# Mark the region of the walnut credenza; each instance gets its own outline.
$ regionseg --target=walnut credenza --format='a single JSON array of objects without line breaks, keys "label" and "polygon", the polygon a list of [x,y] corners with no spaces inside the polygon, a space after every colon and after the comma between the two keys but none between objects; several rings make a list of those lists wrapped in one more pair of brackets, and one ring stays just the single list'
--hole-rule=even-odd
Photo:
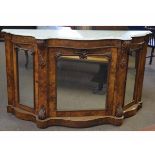
[{"label": "walnut credenza", "polygon": [[[107,123],[115,125],[121,125],[125,117],[126,118],[135,115],[138,109],[142,107],[142,99],[141,101],[145,62],[145,58],[147,50],[147,39],[150,32],[148,31],[91,31],[85,30],[79,31],[71,30],[67,31],[55,30],[12,30],[6,29],[2,31],[5,32],[6,61],[7,75],[8,105],[6,110],[21,119],[35,122],[39,128],[44,128],[55,125],[74,127],[88,127]],[[82,60],[92,57],[104,58],[109,62],[107,86],[106,104],[104,109],[88,110],[58,110],[57,107],[57,66],[57,59],[64,56],[77,56]],[[21,103],[20,100],[19,82],[18,55],[19,50],[30,51],[33,58],[33,82],[34,106],[30,107]],[[126,81],[128,69],[128,61],[130,51],[135,51],[136,55],[136,74],[132,101],[125,105],[124,102],[126,86]]]}]

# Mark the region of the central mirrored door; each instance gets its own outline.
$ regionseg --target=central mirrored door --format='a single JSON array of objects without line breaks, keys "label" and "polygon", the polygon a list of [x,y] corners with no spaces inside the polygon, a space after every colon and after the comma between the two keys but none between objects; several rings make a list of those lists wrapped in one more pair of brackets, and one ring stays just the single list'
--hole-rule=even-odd
[{"label": "central mirrored door", "polygon": [[57,110],[59,111],[63,111],[70,110],[68,111],[87,110],[101,110],[105,109],[106,105],[107,86],[108,72],[108,65],[109,63],[107,59],[102,59],[106,61],[100,62],[89,62],[88,60],[84,60],[76,59],[76,56],[72,57],[66,56],[68,57],[59,57],[57,61]]}]

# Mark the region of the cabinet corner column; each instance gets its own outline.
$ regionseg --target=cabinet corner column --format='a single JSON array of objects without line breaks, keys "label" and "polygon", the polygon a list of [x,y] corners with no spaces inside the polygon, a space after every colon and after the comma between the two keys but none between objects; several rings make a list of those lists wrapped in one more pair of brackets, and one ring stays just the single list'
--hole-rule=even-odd
[{"label": "cabinet corner column", "polygon": [[122,117],[123,115],[123,110],[124,102],[126,87],[126,82],[128,66],[128,54],[130,47],[130,41],[122,41],[122,44],[120,49],[118,49],[117,67],[116,78],[117,80],[116,81],[115,88],[114,103],[115,108],[114,109],[113,114],[117,117]]},{"label": "cabinet corner column", "polygon": [[[42,40],[38,40],[40,41],[37,41],[37,47],[36,56],[38,60],[39,61],[35,61],[36,68],[38,69],[38,103],[36,103],[36,114],[38,117],[38,119],[43,120],[47,118],[48,116],[48,72],[47,74],[48,68],[48,49],[46,45],[46,42]],[[37,72],[36,70],[35,72]]]}]

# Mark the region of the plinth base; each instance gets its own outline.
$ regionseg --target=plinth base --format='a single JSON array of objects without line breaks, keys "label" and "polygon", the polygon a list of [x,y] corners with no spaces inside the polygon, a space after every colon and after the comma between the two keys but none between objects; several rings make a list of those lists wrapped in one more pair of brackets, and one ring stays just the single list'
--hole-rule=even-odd
[{"label": "plinth base", "polygon": [[42,128],[46,128],[50,126],[62,126],[78,128],[83,128],[100,125],[105,124],[110,124],[118,126],[122,124],[124,119],[125,118],[130,117],[136,114],[136,113],[140,108],[142,105],[141,101],[139,104],[133,105],[129,105],[129,107],[125,108],[124,113],[125,114],[121,117],[109,116],[91,116],[73,117],[50,117],[43,120],[38,119],[38,116],[30,112],[11,106],[12,105],[7,106],[7,110],[8,112],[13,114],[18,118],[36,123],[37,127]]}]

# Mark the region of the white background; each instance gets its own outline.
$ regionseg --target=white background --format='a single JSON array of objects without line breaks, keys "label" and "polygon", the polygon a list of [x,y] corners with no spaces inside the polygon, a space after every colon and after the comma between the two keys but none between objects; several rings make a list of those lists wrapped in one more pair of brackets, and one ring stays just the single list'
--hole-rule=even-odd
[{"label": "white background", "polygon": [[2,0],[0,2],[0,24],[3,25],[46,25],[44,26],[51,25],[108,25],[106,26],[113,25],[138,25],[142,26],[147,25],[155,25],[154,6],[154,0]]}]

